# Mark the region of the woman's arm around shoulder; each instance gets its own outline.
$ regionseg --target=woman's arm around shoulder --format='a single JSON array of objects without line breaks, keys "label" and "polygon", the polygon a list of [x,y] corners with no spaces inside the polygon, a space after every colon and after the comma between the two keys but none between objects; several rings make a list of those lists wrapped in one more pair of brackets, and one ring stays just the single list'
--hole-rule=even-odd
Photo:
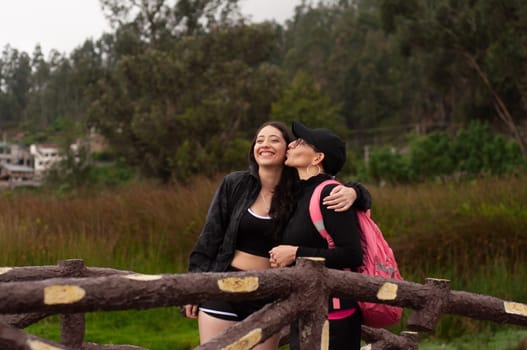
[{"label": "woman's arm around shoulder", "polygon": [[338,212],[346,211],[352,207],[357,210],[365,211],[371,208],[371,196],[368,190],[360,183],[357,182],[353,183],[349,183],[345,185],[339,185],[334,187],[328,196],[323,196],[323,204],[328,209]]}]

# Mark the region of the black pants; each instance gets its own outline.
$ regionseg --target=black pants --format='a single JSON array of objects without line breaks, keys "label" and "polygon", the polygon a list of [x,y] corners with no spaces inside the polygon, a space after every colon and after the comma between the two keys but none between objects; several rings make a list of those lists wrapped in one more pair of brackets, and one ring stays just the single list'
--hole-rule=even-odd
[{"label": "black pants", "polygon": [[[329,344],[329,350],[360,350],[361,344],[361,331],[362,317],[359,309],[350,316],[346,318],[338,320],[329,320],[329,327],[330,339]],[[298,321],[295,321],[290,328],[290,350],[299,350],[298,325]]]},{"label": "black pants", "polygon": [[361,344],[361,328],[362,318],[359,311],[354,313],[354,314],[346,318],[338,320],[333,320],[329,321],[330,327],[330,335],[329,350],[360,350]]}]

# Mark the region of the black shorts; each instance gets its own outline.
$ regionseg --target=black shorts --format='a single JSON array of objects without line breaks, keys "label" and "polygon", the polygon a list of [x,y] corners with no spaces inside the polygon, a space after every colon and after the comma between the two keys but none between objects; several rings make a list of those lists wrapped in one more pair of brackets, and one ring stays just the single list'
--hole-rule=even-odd
[{"label": "black shorts", "polygon": [[255,300],[248,300],[243,302],[221,301],[213,301],[204,303],[199,306],[199,310],[204,312],[207,314],[216,318],[232,321],[241,321],[262,308],[271,301]]},{"label": "black shorts", "polygon": [[[239,302],[227,301],[210,301],[199,305],[199,310],[204,312],[209,315],[217,318],[232,321],[241,321],[243,320],[255,312],[260,310],[267,304],[273,300],[247,300]],[[239,271],[241,270],[231,267],[229,267],[228,271]]]}]

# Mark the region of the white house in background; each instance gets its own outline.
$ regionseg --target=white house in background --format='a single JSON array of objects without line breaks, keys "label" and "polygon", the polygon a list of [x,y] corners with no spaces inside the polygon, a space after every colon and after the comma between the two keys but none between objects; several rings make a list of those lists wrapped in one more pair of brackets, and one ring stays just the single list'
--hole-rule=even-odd
[{"label": "white house in background", "polygon": [[17,181],[34,180],[34,171],[33,167],[23,165],[11,164],[8,163],[4,164],[0,164],[0,180],[5,181],[7,180],[11,182],[13,181]]},{"label": "white house in background", "polygon": [[55,144],[31,144],[30,147],[30,153],[34,159],[34,163],[35,175],[41,175],[45,172],[50,169],[52,165],[62,160],[63,156],[61,150],[59,146]]},{"label": "white house in background", "polygon": [[27,149],[27,148],[21,145],[4,142],[0,142],[0,165],[7,164],[18,165],[22,166],[31,167],[33,166],[33,158]]},{"label": "white house in background", "polygon": [[33,159],[28,150],[28,149],[21,145],[9,143],[5,142],[0,142],[0,181],[1,187],[5,187],[5,184],[12,185],[15,183],[25,183],[34,179]]}]

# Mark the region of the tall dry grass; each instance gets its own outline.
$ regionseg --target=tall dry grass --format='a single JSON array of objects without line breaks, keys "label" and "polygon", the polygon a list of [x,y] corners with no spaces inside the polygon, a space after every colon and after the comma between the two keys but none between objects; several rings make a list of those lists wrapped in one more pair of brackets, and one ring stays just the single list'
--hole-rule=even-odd
[{"label": "tall dry grass", "polygon": [[[0,257],[0,264],[13,266],[55,264],[58,259],[81,258],[91,265],[105,265],[120,268],[135,268],[145,271],[182,268],[186,265],[186,258],[200,230],[211,198],[219,179],[200,178],[187,185],[163,186],[148,184],[135,184],[124,189],[85,192],[64,196],[42,193],[0,193],[0,242],[3,253]],[[514,271],[525,263],[527,248],[527,176],[496,179],[488,178],[462,182],[421,184],[392,187],[369,187],[373,197],[373,215],[395,250],[402,269],[412,274],[425,274],[431,270],[453,270],[463,278],[469,278],[480,266],[484,267],[502,262]]]},{"label": "tall dry grass", "polygon": [[[527,303],[527,291],[525,284],[527,277],[527,175],[498,178],[486,178],[446,183],[431,183],[390,187],[369,187],[373,197],[372,215],[379,225],[394,250],[403,276],[410,281],[421,283],[428,277],[449,279],[453,290],[461,290],[498,297],[507,300]],[[436,327],[435,336],[448,339],[489,330],[493,332],[510,326],[503,326],[493,322],[484,322],[456,316],[444,315]],[[400,330],[404,329],[403,323]]]},{"label": "tall dry grass", "polygon": [[402,267],[410,272],[423,274],[431,270],[437,271],[453,269],[460,278],[469,279],[475,272],[503,262],[512,272],[526,264],[527,255],[527,176],[520,177],[488,178],[444,184],[426,184],[371,189],[374,200],[373,214],[388,238],[393,244]]},{"label": "tall dry grass", "polygon": [[99,192],[85,192],[70,196],[59,196],[51,194],[31,193],[3,193],[0,202],[0,244],[3,253],[0,257],[0,265],[9,266],[41,265],[56,264],[60,259],[83,258],[88,266],[107,266],[144,272],[172,272],[184,270],[188,254],[201,227],[209,203],[218,181],[202,178],[187,186],[180,185],[168,187],[145,184],[136,184],[125,189]]}]

